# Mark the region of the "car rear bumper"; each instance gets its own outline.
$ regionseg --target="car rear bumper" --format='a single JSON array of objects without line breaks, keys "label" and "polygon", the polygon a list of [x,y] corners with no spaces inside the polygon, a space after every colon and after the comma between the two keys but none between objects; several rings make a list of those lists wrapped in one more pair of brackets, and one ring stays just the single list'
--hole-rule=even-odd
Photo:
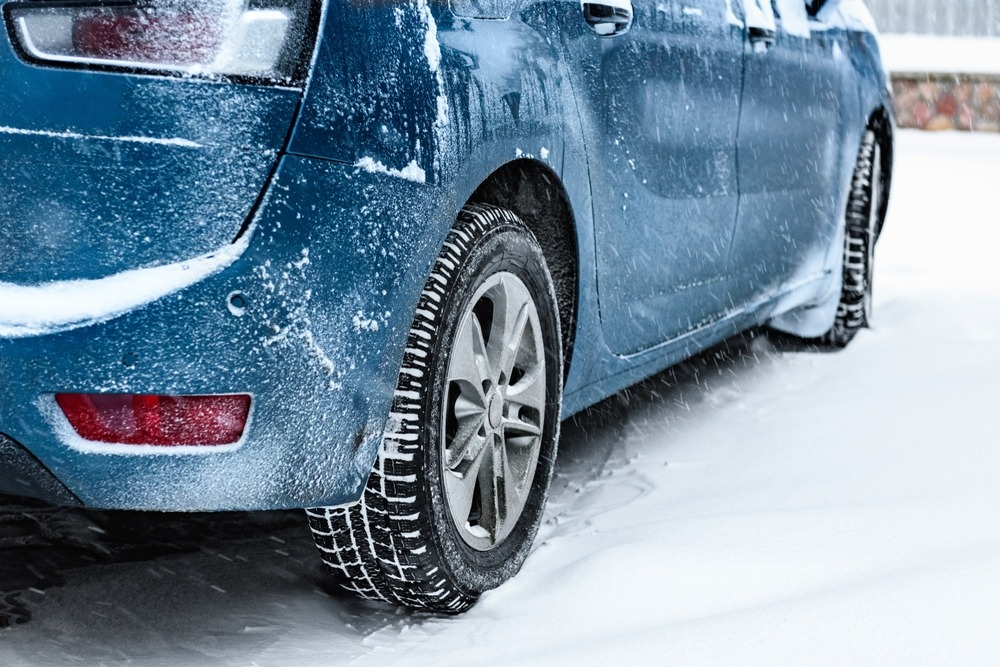
[{"label": "car rear bumper", "polygon": [[[66,502],[74,497],[89,507],[164,510],[266,509],[336,504],[356,500],[366,480],[389,410],[402,350],[414,307],[443,232],[427,219],[447,220],[449,206],[435,188],[333,162],[285,156],[253,223],[245,250],[234,261],[196,283],[106,319],[61,330],[0,339],[0,431],[23,445],[26,454],[64,486],[68,495],[48,498]],[[56,392],[160,394],[208,394],[249,393],[252,397],[251,420],[238,447],[172,450],[168,448],[79,446],[52,398]],[[0,466],[12,471],[12,459],[0,457]],[[231,304],[234,294],[242,297],[242,309]]]}]

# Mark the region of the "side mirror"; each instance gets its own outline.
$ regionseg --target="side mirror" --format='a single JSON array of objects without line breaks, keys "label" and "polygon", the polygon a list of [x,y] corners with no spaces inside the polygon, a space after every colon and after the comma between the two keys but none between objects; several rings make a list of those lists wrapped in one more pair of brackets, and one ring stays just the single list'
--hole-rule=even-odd
[{"label": "side mirror", "polygon": [[633,21],[633,8],[631,0],[581,0],[585,22],[600,36],[607,37],[621,35],[629,31]]}]

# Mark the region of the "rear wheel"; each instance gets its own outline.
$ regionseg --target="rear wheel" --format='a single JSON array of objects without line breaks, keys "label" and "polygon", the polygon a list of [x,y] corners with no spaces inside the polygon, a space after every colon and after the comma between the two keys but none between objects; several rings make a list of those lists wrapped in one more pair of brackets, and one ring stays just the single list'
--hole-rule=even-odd
[{"label": "rear wheel", "polygon": [[320,508],[307,511],[320,552],[342,588],[367,598],[443,612],[460,612],[471,606],[482,592],[500,585],[516,573],[526,557],[539,524],[555,459],[561,397],[562,358],[557,305],[552,281],[536,239],[515,214],[502,208],[481,206],[464,208],[425,286],[407,344],[390,419],[376,461],[360,502],[347,508]]}]

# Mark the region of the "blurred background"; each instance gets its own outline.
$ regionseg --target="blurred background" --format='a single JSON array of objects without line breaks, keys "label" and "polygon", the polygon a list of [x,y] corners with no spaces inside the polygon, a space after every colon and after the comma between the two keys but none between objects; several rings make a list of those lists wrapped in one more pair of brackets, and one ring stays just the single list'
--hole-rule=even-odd
[{"label": "blurred background", "polygon": [[885,61],[892,74],[899,126],[932,130],[961,130],[1000,133],[1000,0],[867,0],[883,36],[882,41]]},{"label": "blurred background", "polygon": [[869,5],[878,24],[884,33],[904,33],[963,36],[1000,36],[1000,0],[869,0]]}]

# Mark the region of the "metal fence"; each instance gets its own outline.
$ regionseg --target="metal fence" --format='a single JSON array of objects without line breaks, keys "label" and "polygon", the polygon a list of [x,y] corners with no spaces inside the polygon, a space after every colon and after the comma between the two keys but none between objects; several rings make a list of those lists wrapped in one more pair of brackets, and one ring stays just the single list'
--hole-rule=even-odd
[{"label": "metal fence", "polygon": [[882,33],[907,33],[966,36],[1000,36],[1000,0],[867,0]]}]

